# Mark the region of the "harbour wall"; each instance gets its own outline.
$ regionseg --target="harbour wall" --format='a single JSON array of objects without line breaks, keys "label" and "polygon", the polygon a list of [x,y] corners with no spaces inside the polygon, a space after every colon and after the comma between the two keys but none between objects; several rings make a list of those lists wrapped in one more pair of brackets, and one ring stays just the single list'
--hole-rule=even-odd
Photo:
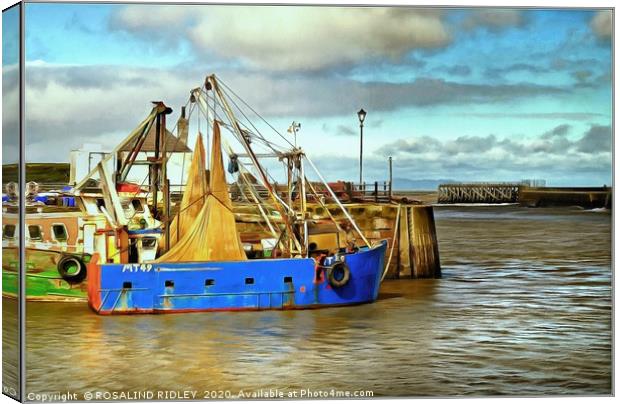
[{"label": "harbour wall", "polygon": [[437,203],[444,204],[467,203],[517,203],[522,206],[533,207],[562,206],[571,206],[576,205],[587,209],[598,208],[611,208],[612,200],[612,188],[604,186],[600,187],[533,187],[520,183],[451,183],[449,184],[440,184],[437,190]]},{"label": "harbour wall", "polygon": [[587,209],[598,208],[611,208],[612,204],[612,188],[606,187],[575,188],[573,187],[542,187],[538,188],[528,187],[521,187],[519,191],[518,201],[521,206],[533,207],[562,206],[580,206]]},{"label": "harbour wall", "polygon": [[[413,205],[381,203],[353,203],[344,205],[370,243],[387,240],[388,244],[385,261],[389,265],[386,275],[387,279],[402,278],[435,278],[441,276],[440,258],[436,234],[433,207],[428,205]],[[243,241],[253,243],[259,248],[258,241],[271,236],[266,228],[264,220],[256,211],[254,206],[241,204],[234,207],[238,226]],[[346,217],[337,204],[328,204],[324,207],[310,203],[308,207],[308,218],[315,221],[329,221],[330,217],[341,223],[346,223]],[[356,246],[363,246],[365,241],[356,233]]]}]

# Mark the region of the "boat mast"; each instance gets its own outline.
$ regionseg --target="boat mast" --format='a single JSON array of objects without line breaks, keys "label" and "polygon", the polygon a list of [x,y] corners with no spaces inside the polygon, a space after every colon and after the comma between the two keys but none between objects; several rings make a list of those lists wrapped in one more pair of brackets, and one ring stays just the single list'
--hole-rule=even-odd
[{"label": "boat mast", "polygon": [[300,233],[304,232],[303,233],[304,247],[302,253],[303,255],[307,255],[308,251],[308,230],[306,217],[307,207],[306,184],[304,170],[303,157],[304,155],[301,149],[296,149],[295,154],[295,158],[298,159],[299,169],[299,179],[298,177],[299,184],[299,188],[301,192],[299,196],[300,198],[300,210],[301,214],[302,226],[300,226]]},{"label": "boat mast", "polygon": [[[231,108],[223,94],[218,84],[216,77],[213,73],[207,77],[205,85],[208,90],[209,84],[219,98],[222,106],[237,136],[238,140],[244,147],[253,164],[257,170],[263,183],[274,203],[276,209],[280,215],[283,221],[289,238],[293,240],[296,249],[300,254],[302,249],[294,234],[292,226],[287,213],[280,204],[280,200],[269,181],[266,173],[258,161],[257,157],[249,144],[249,140],[242,131],[238,122]],[[292,252],[290,248],[286,255],[291,255]]]},{"label": "boat mast", "polygon": [[[150,190],[153,200],[152,212],[154,217],[166,224],[165,227],[166,241],[165,250],[167,251],[170,246],[170,231],[168,222],[170,215],[170,197],[169,186],[166,167],[167,160],[166,141],[167,137],[166,120],[166,115],[172,113],[172,109],[166,106],[162,101],[154,102],[157,115],[156,114],[155,154],[150,165]],[[162,192],[163,208],[160,213],[158,209],[158,192],[161,187]]]}]

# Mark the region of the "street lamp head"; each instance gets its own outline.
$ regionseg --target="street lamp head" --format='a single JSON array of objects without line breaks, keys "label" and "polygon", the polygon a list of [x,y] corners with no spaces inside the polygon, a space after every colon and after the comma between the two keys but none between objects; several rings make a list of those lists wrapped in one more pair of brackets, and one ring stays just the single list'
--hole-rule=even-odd
[{"label": "street lamp head", "polygon": [[363,124],[364,121],[367,113],[366,112],[364,109],[361,109],[357,112],[360,123],[361,124]]}]

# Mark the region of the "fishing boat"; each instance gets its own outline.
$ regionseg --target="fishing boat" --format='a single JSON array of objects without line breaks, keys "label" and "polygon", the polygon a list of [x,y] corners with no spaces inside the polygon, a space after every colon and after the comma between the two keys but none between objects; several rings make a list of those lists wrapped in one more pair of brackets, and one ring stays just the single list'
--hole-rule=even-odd
[{"label": "fishing boat", "polygon": [[[101,248],[93,254],[88,264],[88,305],[98,314],[166,313],[201,311],[288,309],[300,309],[368,303],[376,300],[382,278],[387,241],[381,241],[371,244],[326,182],[314,164],[299,147],[294,146],[290,149],[277,147],[254,125],[238,119],[235,112],[241,110],[233,98],[233,90],[224,91],[215,75],[209,75],[202,87],[192,90],[188,102],[192,104],[190,111],[198,110],[208,122],[207,145],[210,151],[207,165],[202,134],[198,134],[183,198],[176,214],[171,214],[169,195],[170,187],[166,177],[166,149],[157,150],[150,167],[153,214],[161,223],[157,259],[140,259],[121,250],[121,262],[110,263],[105,249]],[[249,250],[240,238],[224,169],[223,149],[229,158],[228,173],[243,180],[252,171],[267,194],[264,199],[250,182],[246,183],[250,195],[273,237],[265,242],[267,253],[250,258]],[[347,219],[347,224],[332,219],[336,234],[346,237],[346,246],[333,248],[321,248],[311,240],[312,228],[323,225],[312,220],[306,212],[308,195],[313,194],[319,203],[323,203],[314,186],[305,173],[306,162],[313,169]],[[123,144],[134,144],[139,149],[145,122],[155,121],[159,132],[164,133],[166,116],[172,110],[158,101],[147,119]],[[285,166],[288,187],[283,194],[277,191],[259,158],[274,158]],[[231,144],[222,138],[222,127],[230,134],[230,140],[243,148],[243,153],[235,153]],[[120,174],[131,168],[131,153],[119,167]],[[110,218],[118,235],[123,234],[124,224]],[[109,200],[115,200],[114,188],[111,184],[105,188]],[[257,153],[254,149],[260,145],[268,147],[269,153]],[[361,240],[363,245],[357,245],[356,240]]]},{"label": "fishing boat", "polygon": [[[47,192],[39,192],[37,184],[29,181],[26,185],[25,200],[25,232],[24,239],[25,255],[26,299],[34,301],[75,302],[83,302],[87,300],[86,266],[95,250],[96,234],[106,234],[110,229],[103,205],[103,196],[99,189],[87,189],[77,195],[69,189]],[[2,268],[2,290],[3,296],[16,298],[18,294],[19,250],[17,187],[15,183],[8,183],[3,205],[2,232],[3,263]],[[154,227],[158,225],[150,216],[145,193],[128,192],[127,186],[119,186],[119,194],[124,215],[128,218],[127,226],[130,232],[145,227]],[[107,246],[110,259],[114,263],[116,245],[110,242]],[[147,243],[140,251],[141,257],[149,258],[149,249]],[[154,245],[150,257],[155,258]]]}]

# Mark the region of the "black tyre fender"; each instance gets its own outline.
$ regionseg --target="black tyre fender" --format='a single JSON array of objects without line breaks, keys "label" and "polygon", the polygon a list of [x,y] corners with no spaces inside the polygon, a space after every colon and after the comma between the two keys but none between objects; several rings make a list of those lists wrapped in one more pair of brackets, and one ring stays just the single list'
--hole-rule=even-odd
[{"label": "black tyre fender", "polygon": [[[74,255],[63,255],[57,264],[57,268],[60,275],[63,279],[69,283],[75,284],[76,283],[80,283],[86,278],[87,272],[86,266],[82,258]],[[71,266],[78,266],[78,271],[73,273],[69,273]]]},{"label": "black tyre fender", "polygon": [[330,285],[335,288],[339,288],[345,286],[349,282],[351,274],[348,265],[344,262],[338,262],[333,265],[327,268],[327,279]]}]

